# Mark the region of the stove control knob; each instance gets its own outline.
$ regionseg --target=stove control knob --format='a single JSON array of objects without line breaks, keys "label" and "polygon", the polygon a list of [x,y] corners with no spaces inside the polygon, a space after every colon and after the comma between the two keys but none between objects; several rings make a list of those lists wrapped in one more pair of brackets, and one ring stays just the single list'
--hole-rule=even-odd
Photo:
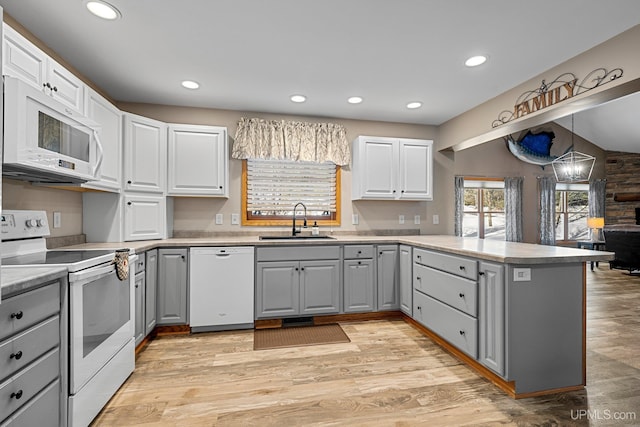
[{"label": "stove control knob", "polygon": [[44,223],[43,225],[43,220],[41,219],[37,219],[36,222],[36,227],[41,228],[39,227],[43,227]]},{"label": "stove control knob", "polygon": [[27,229],[28,228],[32,228],[37,226],[37,223],[35,219],[28,219],[26,222]]}]

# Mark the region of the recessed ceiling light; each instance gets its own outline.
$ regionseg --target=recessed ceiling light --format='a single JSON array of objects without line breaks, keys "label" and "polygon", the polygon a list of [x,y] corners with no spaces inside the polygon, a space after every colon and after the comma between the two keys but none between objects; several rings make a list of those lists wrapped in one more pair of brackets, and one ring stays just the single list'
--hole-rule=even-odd
[{"label": "recessed ceiling light", "polygon": [[291,101],[297,103],[301,103],[306,101],[306,97],[302,95],[292,95],[290,98]]},{"label": "recessed ceiling light", "polygon": [[353,96],[347,99],[348,103],[353,104],[358,104],[362,102],[363,100],[363,98],[358,96]]},{"label": "recessed ceiling light", "polygon": [[417,102],[409,102],[406,107],[409,109],[414,109],[419,108],[423,105],[421,104],[423,103],[415,101]]},{"label": "recessed ceiling light", "polygon": [[465,61],[465,65],[468,67],[473,67],[478,66],[486,62],[487,58],[488,57],[481,55],[477,55],[479,56],[474,56],[469,58]]},{"label": "recessed ceiling light", "polygon": [[197,82],[189,80],[184,80],[186,81],[182,81],[181,85],[185,88],[190,89],[198,89],[200,85]]},{"label": "recessed ceiling light", "polygon": [[103,19],[108,20],[115,20],[121,17],[121,14],[117,8],[110,4],[104,1],[100,0],[90,0],[85,3],[88,10],[93,14]]}]

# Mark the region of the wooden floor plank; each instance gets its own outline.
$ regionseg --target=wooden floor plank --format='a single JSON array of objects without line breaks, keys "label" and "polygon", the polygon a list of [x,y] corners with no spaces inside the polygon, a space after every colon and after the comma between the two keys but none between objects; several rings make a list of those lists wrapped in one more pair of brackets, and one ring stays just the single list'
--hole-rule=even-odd
[{"label": "wooden floor plank", "polygon": [[[137,358],[135,372],[93,422],[93,426],[325,426],[443,426],[546,425],[573,426],[640,425],[640,419],[620,421],[603,419],[605,413],[640,414],[640,277],[632,277],[602,266],[587,273],[587,387],[583,390],[547,396],[514,400],[402,320],[391,319],[340,323],[352,342],[326,345],[253,351],[252,331],[204,333],[187,336],[162,336],[150,342]],[[580,410],[599,414],[601,419],[577,418]]]}]

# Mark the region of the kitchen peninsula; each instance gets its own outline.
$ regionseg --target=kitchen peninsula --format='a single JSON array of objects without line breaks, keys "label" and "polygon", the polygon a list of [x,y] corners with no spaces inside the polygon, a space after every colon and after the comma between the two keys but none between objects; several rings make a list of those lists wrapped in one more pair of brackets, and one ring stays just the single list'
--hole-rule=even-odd
[{"label": "kitchen peninsula", "polygon": [[[213,246],[252,246],[258,251],[270,248],[295,248],[299,250],[320,246],[336,248],[339,252],[339,261],[346,265],[348,248],[400,247],[400,257],[396,256],[397,300],[396,311],[402,309],[405,319],[513,397],[519,398],[583,388],[586,382],[586,289],[586,262],[613,260],[613,253],[559,247],[439,235],[399,236],[337,235],[327,239],[305,239],[261,240],[256,235],[172,239],[118,243],[95,243],[72,246],[88,249],[128,247],[138,253],[159,248],[183,248]],[[329,315],[329,319],[337,319],[346,312],[343,300],[337,313]],[[340,295],[345,295],[346,278],[340,273]]]}]

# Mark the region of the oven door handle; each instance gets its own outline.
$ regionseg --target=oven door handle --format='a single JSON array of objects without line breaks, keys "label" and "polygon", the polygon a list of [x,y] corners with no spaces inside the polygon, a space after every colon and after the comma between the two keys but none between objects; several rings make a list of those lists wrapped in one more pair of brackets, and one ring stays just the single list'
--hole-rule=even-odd
[{"label": "oven door handle", "polygon": [[115,274],[116,270],[115,264],[109,264],[109,265],[100,267],[87,269],[82,271],[78,272],[69,273],[69,283],[75,283],[79,282],[86,283],[90,281],[98,280],[111,274]]}]

